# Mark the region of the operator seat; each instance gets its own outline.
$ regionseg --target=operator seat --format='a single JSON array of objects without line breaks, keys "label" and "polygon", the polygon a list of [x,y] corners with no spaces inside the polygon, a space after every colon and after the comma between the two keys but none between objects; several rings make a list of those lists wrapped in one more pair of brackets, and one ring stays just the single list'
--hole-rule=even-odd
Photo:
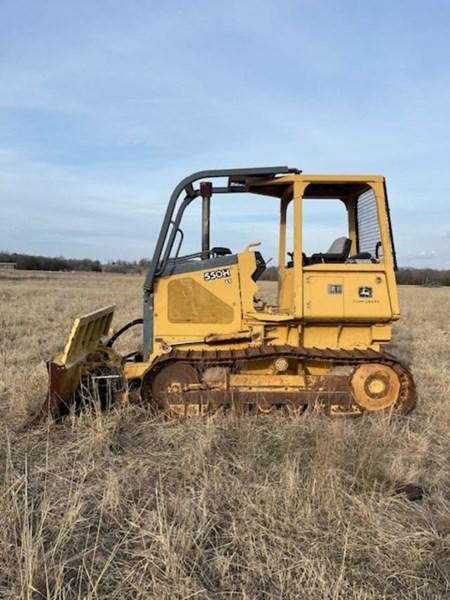
[{"label": "operator seat", "polygon": [[351,245],[351,240],[346,237],[340,237],[335,239],[326,253],[313,253],[309,259],[309,264],[326,263],[345,263],[349,257]]}]

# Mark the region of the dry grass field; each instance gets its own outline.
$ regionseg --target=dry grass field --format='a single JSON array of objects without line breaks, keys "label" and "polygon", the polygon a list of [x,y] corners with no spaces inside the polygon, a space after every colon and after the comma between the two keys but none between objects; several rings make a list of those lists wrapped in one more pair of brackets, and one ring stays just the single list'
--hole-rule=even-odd
[{"label": "dry grass field", "polygon": [[[419,389],[419,408],[404,419],[378,415],[357,420],[332,420],[314,415],[292,419],[280,417],[212,418],[183,422],[152,417],[144,408],[127,407],[108,414],[80,416],[50,427],[42,426],[26,433],[17,429],[29,409],[44,399],[46,388],[45,360],[60,348],[73,316],[109,303],[117,304],[116,326],[141,313],[141,278],[133,276],[66,274],[0,273],[0,393],[1,427],[0,464],[0,598],[109,599],[305,599],[414,600],[450,598],[450,289],[401,288],[403,318],[397,327],[392,350],[411,364]],[[414,503],[392,491],[403,482],[423,486],[424,498]]]}]

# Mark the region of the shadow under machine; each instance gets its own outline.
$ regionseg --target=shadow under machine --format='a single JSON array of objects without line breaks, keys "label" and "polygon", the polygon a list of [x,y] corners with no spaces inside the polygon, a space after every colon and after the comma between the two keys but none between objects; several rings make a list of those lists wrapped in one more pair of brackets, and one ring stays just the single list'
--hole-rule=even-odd
[{"label": "shadow under machine", "polygon": [[[285,167],[203,171],[182,180],[171,195],[144,285],[143,315],[110,335],[114,306],[105,307],[75,320],[64,350],[49,362],[50,393],[37,419],[62,415],[91,395],[94,386],[99,402],[140,400],[159,410],[180,415],[201,415],[221,410],[262,413],[281,411],[299,413],[310,407],[331,415],[355,415],[388,409],[407,414],[415,405],[415,387],[409,370],[394,357],[381,349],[391,339],[392,323],[400,317],[395,276],[396,260],[384,177],[368,175],[311,175]],[[242,202],[258,202],[262,196],[270,197],[279,209],[278,232],[278,277],[275,301],[270,304],[257,298],[259,280],[267,266],[259,244],[249,239],[241,251],[210,245],[210,223],[216,202],[222,201],[225,211],[230,194],[244,194]],[[346,210],[346,229],[325,251],[307,254],[304,248],[304,202],[321,202],[332,199]],[[197,253],[183,254],[183,216],[192,202],[201,205]],[[142,327],[142,343],[137,350],[123,356],[113,347],[118,338],[132,326]],[[258,223],[248,222],[248,229],[258,238]]]}]

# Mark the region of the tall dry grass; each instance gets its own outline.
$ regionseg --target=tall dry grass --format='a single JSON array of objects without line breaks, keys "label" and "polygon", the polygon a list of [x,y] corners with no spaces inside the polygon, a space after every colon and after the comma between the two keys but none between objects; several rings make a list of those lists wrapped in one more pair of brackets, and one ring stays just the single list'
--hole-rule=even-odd
[{"label": "tall dry grass", "polygon": [[[44,426],[24,434],[15,430],[29,407],[44,398],[46,386],[45,360],[59,348],[73,315],[109,303],[117,303],[117,324],[140,314],[140,278],[125,276],[62,275],[0,278],[0,403],[2,420],[0,522],[0,598],[156,598],[186,598],[425,599],[450,598],[450,346],[449,341],[450,289],[401,289],[404,318],[397,328],[393,351],[412,363],[421,401],[410,418],[371,417],[354,421],[332,420],[312,415],[297,419],[216,417],[181,422],[153,418],[142,408],[131,407],[104,414],[84,415],[50,428]],[[422,501],[412,502],[392,492],[399,482],[421,485],[426,492]]]}]

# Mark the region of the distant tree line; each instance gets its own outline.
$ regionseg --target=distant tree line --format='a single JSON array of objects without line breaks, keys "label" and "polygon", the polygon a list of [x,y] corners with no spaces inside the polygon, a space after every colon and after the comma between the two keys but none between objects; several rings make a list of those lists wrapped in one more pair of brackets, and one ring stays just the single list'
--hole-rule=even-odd
[{"label": "distant tree line", "polygon": [[399,284],[408,285],[435,286],[450,286],[450,270],[441,270],[426,268],[400,268],[397,272],[397,281]]},{"label": "distant tree line", "polygon": [[17,253],[0,252],[0,262],[11,262],[16,264],[16,268],[20,270],[34,270],[57,271],[94,271],[98,272],[102,271],[102,266],[99,260],[83,259],[67,259],[63,257],[50,257]]},{"label": "distant tree line", "polygon": [[[116,260],[103,264],[99,261],[86,258],[80,259],[67,259],[63,257],[50,257],[4,252],[0,252],[0,263],[11,262],[16,264],[16,268],[20,270],[67,271],[78,271],[120,273],[142,273],[146,271],[150,263],[149,259],[145,258],[135,261]],[[398,283],[405,285],[438,286],[450,286],[450,270],[441,270],[425,268],[400,268],[396,274]],[[278,269],[275,265],[266,269],[260,279],[268,281],[276,281],[278,277]]]}]

